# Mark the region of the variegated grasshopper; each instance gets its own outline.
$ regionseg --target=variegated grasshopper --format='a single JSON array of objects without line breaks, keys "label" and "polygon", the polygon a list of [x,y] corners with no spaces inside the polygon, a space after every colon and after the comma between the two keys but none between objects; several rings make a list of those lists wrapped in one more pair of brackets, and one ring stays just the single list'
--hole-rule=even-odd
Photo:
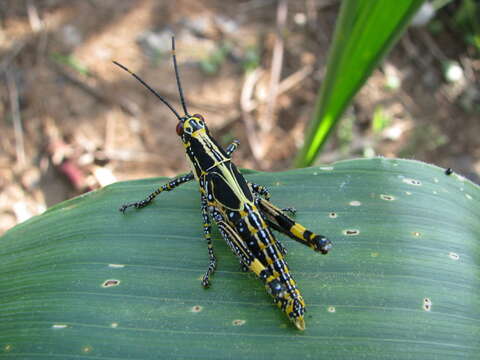
[{"label": "variegated grasshopper", "polygon": [[210,278],[216,267],[216,259],[213,249],[211,237],[211,217],[216,222],[223,238],[238,258],[244,269],[254,272],[265,284],[267,290],[273,298],[275,303],[283,310],[299,330],[305,330],[304,312],[305,303],[284,259],[286,250],[273,234],[272,229],[282,233],[322,254],[327,254],[332,245],[326,237],[312,233],[286,215],[286,211],[294,211],[290,209],[280,210],[269,201],[270,195],[265,187],[249,182],[241,175],[231,160],[231,156],[239,144],[236,140],[224,150],[210,134],[203,117],[199,114],[189,115],[182,91],[176,59],[174,38],[172,37],[173,64],[181,102],[185,115],[181,116],[169,103],[139,77],[119,63],[113,62],[131,74],[165,104],[169,107],[178,119],[176,131],[184,145],[187,157],[193,170],[186,175],[178,177],[154,191],[143,200],[122,205],[119,210],[123,212],[130,207],[141,208],[149,204],[153,199],[164,191],[169,191],[184,183],[195,179],[199,183],[201,200],[201,209],[204,225],[204,237],[208,246],[209,266],[202,279],[202,285],[207,288],[210,284]]}]

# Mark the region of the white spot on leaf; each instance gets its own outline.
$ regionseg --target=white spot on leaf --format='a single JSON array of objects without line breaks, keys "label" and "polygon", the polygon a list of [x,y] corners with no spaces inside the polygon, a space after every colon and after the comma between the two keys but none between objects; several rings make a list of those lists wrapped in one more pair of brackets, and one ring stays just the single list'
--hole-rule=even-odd
[{"label": "white spot on leaf", "polygon": [[105,281],[104,281],[102,285],[103,288],[118,286],[120,284],[120,280],[114,279],[109,279]]},{"label": "white spot on leaf", "polygon": [[203,309],[203,307],[199,305],[196,305],[191,308],[191,312],[196,313],[198,313],[202,311]]},{"label": "white spot on leaf", "polygon": [[246,320],[236,319],[237,320],[233,320],[232,323],[235,326],[241,326],[245,324],[246,322]]},{"label": "white spot on leaf", "polygon": [[52,328],[55,329],[64,329],[68,327],[68,325],[64,324],[56,324],[52,325]]},{"label": "white spot on leaf", "polygon": [[91,353],[93,351],[93,347],[89,345],[82,347],[82,352],[85,353]]},{"label": "white spot on leaf", "polygon": [[415,179],[409,178],[406,178],[402,179],[403,182],[407,184],[416,186],[420,186],[422,185],[421,181]]},{"label": "white spot on leaf", "polygon": [[349,236],[355,236],[359,234],[361,232],[357,229],[345,229],[344,231],[343,229],[343,234]]},{"label": "white spot on leaf", "polygon": [[122,264],[109,264],[108,266],[111,268],[123,268],[126,266]]},{"label": "white spot on leaf", "polygon": [[381,193],[380,198],[387,201],[391,201],[395,200],[395,197],[391,195],[382,194]]},{"label": "white spot on leaf", "polygon": [[448,254],[451,259],[454,260],[459,260],[459,256],[458,254],[454,252],[451,252]]},{"label": "white spot on leaf", "polygon": [[423,303],[423,309],[426,311],[431,311],[432,303],[430,299],[428,298],[424,298]]}]

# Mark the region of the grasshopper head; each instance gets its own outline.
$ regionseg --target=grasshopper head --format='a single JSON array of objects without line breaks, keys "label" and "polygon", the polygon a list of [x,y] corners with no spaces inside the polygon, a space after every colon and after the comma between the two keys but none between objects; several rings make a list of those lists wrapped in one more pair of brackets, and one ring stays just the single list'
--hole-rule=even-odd
[{"label": "grasshopper head", "polygon": [[190,137],[194,137],[198,134],[205,132],[207,129],[203,116],[199,114],[195,114],[191,116],[185,117],[178,122],[176,129],[177,134],[184,139],[188,141]]}]

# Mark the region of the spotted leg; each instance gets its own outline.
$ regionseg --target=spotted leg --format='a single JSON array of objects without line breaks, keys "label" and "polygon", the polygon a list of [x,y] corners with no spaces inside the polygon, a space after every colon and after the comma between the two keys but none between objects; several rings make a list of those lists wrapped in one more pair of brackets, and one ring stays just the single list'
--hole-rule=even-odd
[{"label": "spotted leg", "polygon": [[243,264],[248,267],[248,269],[256,274],[264,283],[269,293],[275,298],[282,295],[285,290],[285,285],[280,282],[272,273],[269,269],[267,269],[259,259],[255,257],[245,244],[234,228],[222,220],[217,218],[216,221],[221,234],[224,239]]},{"label": "spotted leg", "polygon": [[[261,195],[264,199],[269,200],[271,196],[267,188],[261,185],[255,183],[249,182],[248,183],[253,193],[259,196],[260,197]],[[278,250],[285,256],[287,255],[287,250],[283,245],[277,238],[276,240],[276,245]],[[259,206],[258,202],[260,201],[258,197],[256,200],[256,205]],[[292,208],[288,208],[287,211],[294,211],[296,210]]]},{"label": "spotted leg", "polygon": [[[256,184],[254,183],[248,182],[252,190],[256,195],[263,196],[264,199],[269,200],[270,200],[271,196],[267,188],[261,185]],[[296,213],[296,209],[292,207],[288,207],[282,209],[283,212],[287,212],[291,214],[294,217]]]},{"label": "spotted leg", "polygon": [[291,216],[295,216],[296,214],[296,209],[293,207],[289,207],[285,208],[281,208],[282,212],[285,212],[290,213]]},{"label": "spotted leg", "polygon": [[189,181],[193,180],[194,176],[192,172],[185,175],[177,177],[171,181],[165,184],[150,194],[144,199],[140,201],[126,204],[122,205],[118,210],[125,214],[126,209],[130,207],[142,208],[146,206],[157,196],[164,191],[170,191],[182,184]]},{"label": "spotted leg", "polygon": [[253,193],[254,193],[257,195],[261,196],[266,199],[269,200],[271,196],[267,188],[261,185],[255,183],[249,182],[248,183],[248,184],[250,187]]},{"label": "spotted leg", "polygon": [[260,209],[267,220],[267,224],[274,229],[307,246],[323,254],[327,254],[332,247],[332,243],[325,236],[316,234],[308,230],[300,224],[296,222],[285,214],[281,210],[265,199],[259,198],[258,204]]},{"label": "spotted leg", "polygon": [[211,222],[208,210],[207,202],[204,196],[202,196],[202,200],[201,207],[203,219],[204,231],[204,237],[207,243],[208,248],[209,260],[209,264],[208,268],[203,277],[202,282],[203,287],[210,287],[210,276],[214,273],[216,266],[216,258],[214,254],[212,242],[211,237]]},{"label": "spotted leg", "polygon": [[238,148],[240,142],[238,141],[240,140],[235,139],[226,149],[226,151],[225,151],[228,157],[231,157],[232,153]]},{"label": "spotted leg", "polygon": [[240,260],[239,262],[240,264],[240,269],[242,272],[246,272],[250,271],[248,267]]}]

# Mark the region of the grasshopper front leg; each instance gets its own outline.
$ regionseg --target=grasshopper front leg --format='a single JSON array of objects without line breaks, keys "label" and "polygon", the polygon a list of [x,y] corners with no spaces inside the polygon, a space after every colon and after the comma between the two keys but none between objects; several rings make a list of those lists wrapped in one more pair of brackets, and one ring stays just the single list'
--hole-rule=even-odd
[{"label": "grasshopper front leg", "polygon": [[193,180],[195,175],[191,172],[186,175],[180,176],[165,184],[150,194],[144,199],[140,201],[126,204],[122,205],[118,210],[125,214],[126,209],[130,207],[142,208],[148,205],[153,199],[164,191],[170,191],[182,184],[189,181]]},{"label": "grasshopper front leg", "polygon": [[232,153],[238,148],[240,142],[238,141],[240,140],[235,139],[226,149],[225,151],[228,157],[231,157]]}]

